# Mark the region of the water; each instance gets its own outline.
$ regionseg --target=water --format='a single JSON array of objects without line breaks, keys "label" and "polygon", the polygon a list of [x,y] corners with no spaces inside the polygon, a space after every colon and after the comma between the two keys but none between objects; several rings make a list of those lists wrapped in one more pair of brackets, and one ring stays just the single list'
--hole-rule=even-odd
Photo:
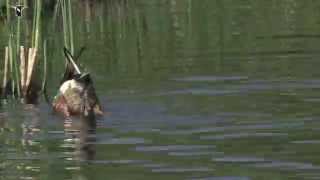
[{"label": "water", "polygon": [[[81,58],[82,64],[91,72],[101,101],[107,113],[104,117],[97,119],[97,129],[82,121],[64,122],[62,118],[53,114],[49,106],[43,100],[38,106],[22,105],[13,102],[2,106],[0,113],[0,179],[64,179],[68,180],[137,179],[238,180],[271,179],[320,179],[320,157],[318,152],[320,141],[320,114],[318,108],[320,101],[319,60],[319,15],[320,2],[295,0],[271,1],[257,0],[253,1],[209,0],[146,0],[115,1],[73,1],[73,21],[76,51],[82,46],[88,47]],[[53,8],[47,2],[42,37],[47,39],[49,52],[49,93],[52,97],[57,89],[60,74],[63,70],[61,16],[56,22],[52,23]],[[0,42],[1,46],[7,43],[6,36],[0,25]]]}]

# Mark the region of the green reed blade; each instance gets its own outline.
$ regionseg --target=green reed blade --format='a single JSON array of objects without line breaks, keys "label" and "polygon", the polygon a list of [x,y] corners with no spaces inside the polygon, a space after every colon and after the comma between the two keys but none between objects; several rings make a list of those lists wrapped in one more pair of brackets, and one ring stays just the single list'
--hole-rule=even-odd
[{"label": "green reed blade", "polygon": [[11,9],[10,0],[8,0],[6,1],[7,13],[7,21],[9,24],[10,20],[10,9],[11,11],[10,7]]},{"label": "green reed blade", "polygon": [[40,37],[40,31],[41,25],[40,27],[41,23],[40,23],[42,4],[42,0],[37,0],[36,7],[37,7],[36,10],[37,8],[36,13],[36,20],[35,35],[35,41],[34,48],[37,49],[38,49],[39,45]]},{"label": "green reed blade", "polygon": [[[16,48],[17,56],[19,52],[20,51],[18,51],[20,47],[20,37],[21,31],[20,33],[21,29],[21,18],[17,18],[17,33],[16,38],[17,36],[17,41],[16,46],[17,44]],[[19,0],[18,3],[19,4],[21,4],[21,0]]]},{"label": "green reed blade", "polygon": [[10,76],[12,87],[12,97],[14,97],[15,87],[14,79],[13,76],[14,78],[13,65],[13,59],[12,44],[12,33],[11,35],[10,33],[8,46],[9,50],[9,56],[10,72]]},{"label": "green reed blade", "polygon": [[47,79],[47,40],[45,40],[43,46],[44,60],[44,64],[43,66],[44,70],[44,74],[42,84],[42,92],[44,92],[46,87]]},{"label": "green reed blade", "polygon": [[68,20],[69,27],[70,43],[70,50],[73,55],[74,55],[74,43],[73,32],[73,28],[72,13],[72,9],[71,0],[68,0],[68,6],[69,22]]},{"label": "green reed blade", "polygon": [[34,6],[34,10],[32,24],[32,33],[31,40],[32,38],[31,43],[31,47],[34,47],[35,45],[35,35],[36,29],[35,31],[36,27],[36,22],[37,12],[36,14],[37,10],[37,6]]},{"label": "green reed blade", "polygon": [[70,48],[68,41],[69,37],[67,22],[68,24],[67,20],[66,9],[66,0],[62,0],[61,6],[62,8],[63,25],[64,39],[64,44],[67,49],[71,49]]}]

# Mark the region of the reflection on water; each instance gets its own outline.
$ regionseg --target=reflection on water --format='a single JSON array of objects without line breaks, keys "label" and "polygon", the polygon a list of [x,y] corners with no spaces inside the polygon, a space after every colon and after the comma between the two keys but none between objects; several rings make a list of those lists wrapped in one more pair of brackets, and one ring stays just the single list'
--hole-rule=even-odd
[{"label": "reflection on water", "polygon": [[80,119],[67,120],[66,119],[64,123],[65,129],[65,136],[64,143],[60,146],[67,149],[68,149],[68,151],[72,150],[75,152],[71,153],[75,156],[67,158],[69,160],[83,160],[81,161],[94,160],[95,158],[96,150],[95,146],[96,138],[96,124],[95,119],[89,118],[78,118]]},{"label": "reflection on water", "polygon": [[[81,62],[92,75],[102,104],[109,114],[94,121],[80,118],[66,121],[54,115],[50,107],[44,102],[36,106],[22,105],[12,102],[0,106],[0,179],[12,180],[21,179],[66,179],[89,180],[112,179],[168,179],[225,180],[278,179],[319,179],[320,175],[319,170],[320,160],[318,151],[320,142],[319,100],[320,96],[319,65],[319,13],[320,2],[291,0],[283,1],[272,0],[268,1],[186,0],[84,0],[72,1],[74,36],[76,50],[85,45],[87,49],[81,57]],[[61,32],[62,19],[56,15],[56,1],[44,1],[47,10],[44,14],[43,37],[48,43],[48,75],[49,95],[53,96],[56,92],[64,64],[62,50],[63,36]],[[27,11],[21,25],[27,27],[31,25],[32,11]],[[8,42],[5,30],[0,26],[0,47]]]}]

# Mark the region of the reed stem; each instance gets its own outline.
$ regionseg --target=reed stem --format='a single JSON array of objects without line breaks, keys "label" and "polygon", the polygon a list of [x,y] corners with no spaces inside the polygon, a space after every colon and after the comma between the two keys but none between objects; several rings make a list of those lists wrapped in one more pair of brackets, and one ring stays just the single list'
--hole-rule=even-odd
[{"label": "reed stem", "polygon": [[19,99],[21,96],[20,80],[18,66],[18,59],[17,57],[18,49],[16,49],[16,52],[14,57],[13,60],[15,80],[15,82],[17,89],[17,95]]},{"label": "reed stem", "polygon": [[[17,36],[16,34],[17,38],[17,42],[16,46],[17,44],[16,51],[18,55],[19,51],[18,52],[20,45],[20,39],[21,25],[21,18],[17,18]],[[19,4],[21,4],[21,0],[19,0],[18,3]]]},{"label": "reed stem", "polygon": [[20,48],[20,71],[21,83],[21,87],[23,95],[24,97],[26,94],[26,80],[27,70],[26,72],[28,65],[27,67],[27,62],[25,56],[25,49],[22,45]]},{"label": "reed stem", "polygon": [[3,97],[7,94],[5,94],[6,92],[6,88],[8,80],[8,71],[9,55],[9,49],[7,45],[5,48],[5,53],[4,72],[3,78],[2,91],[2,95]]},{"label": "reed stem", "polygon": [[44,92],[46,87],[47,77],[47,42],[45,39],[43,47],[44,55],[44,68],[43,66],[44,70],[44,74],[42,84],[42,92]]},{"label": "reed stem", "polygon": [[68,24],[67,20],[66,5],[66,0],[62,0],[61,6],[62,8],[62,12],[63,24],[64,40],[64,46],[68,49],[70,49],[70,40],[68,43],[69,36],[67,22]]},{"label": "reed stem", "polygon": [[7,15],[7,23],[11,22],[10,21],[10,11],[11,5],[10,4],[10,0],[8,0],[6,1],[6,5],[7,9],[6,7],[7,13],[6,11]]},{"label": "reed stem", "polygon": [[34,47],[35,45],[35,39],[36,25],[36,20],[37,12],[36,14],[37,10],[37,6],[34,6],[34,10],[32,24],[32,30],[31,43],[31,47]]},{"label": "reed stem", "polygon": [[41,11],[42,7],[41,9],[42,3],[41,5],[42,0],[37,0],[36,4],[37,8],[36,13],[36,22],[35,37],[35,41],[34,48],[37,49],[38,49],[39,45],[40,33],[40,23]]},{"label": "reed stem", "polygon": [[10,34],[9,39],[9,46],[8,44],[9,52],[9,56],[10,72],[11,86],[12,96],[14,99],[15,89],[15,84],[14,80],[13,76],[14,78],[13,65],[13,58],[12,43],[12,34]]},{"label": "reed stem", "polygon": [[70,43],[70,50],[72,55],[74,55],[74,43],[73,32],[73,28],[72,13],[72,9],[71,0],[68,0],[68,8],[69,20],[68,25],[69,23],[69,27]]}]

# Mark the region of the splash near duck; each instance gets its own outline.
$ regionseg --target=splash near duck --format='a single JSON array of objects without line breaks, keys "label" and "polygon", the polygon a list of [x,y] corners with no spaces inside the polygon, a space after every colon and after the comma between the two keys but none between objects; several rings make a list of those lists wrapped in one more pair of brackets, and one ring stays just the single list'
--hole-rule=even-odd
[{"label": "splash near duck", "polygon": [[67,65],[59,90],[52,103],[54,111],[62,114],[65,118],[69,118],[72,116],[80,116],[89,117],[97,115],[103,115],[103,112],[94,88],[93,82],[89,73],[83,73],[80,69],[75,60],[69,51],[64,47],[64,53],[67,61]]}]

